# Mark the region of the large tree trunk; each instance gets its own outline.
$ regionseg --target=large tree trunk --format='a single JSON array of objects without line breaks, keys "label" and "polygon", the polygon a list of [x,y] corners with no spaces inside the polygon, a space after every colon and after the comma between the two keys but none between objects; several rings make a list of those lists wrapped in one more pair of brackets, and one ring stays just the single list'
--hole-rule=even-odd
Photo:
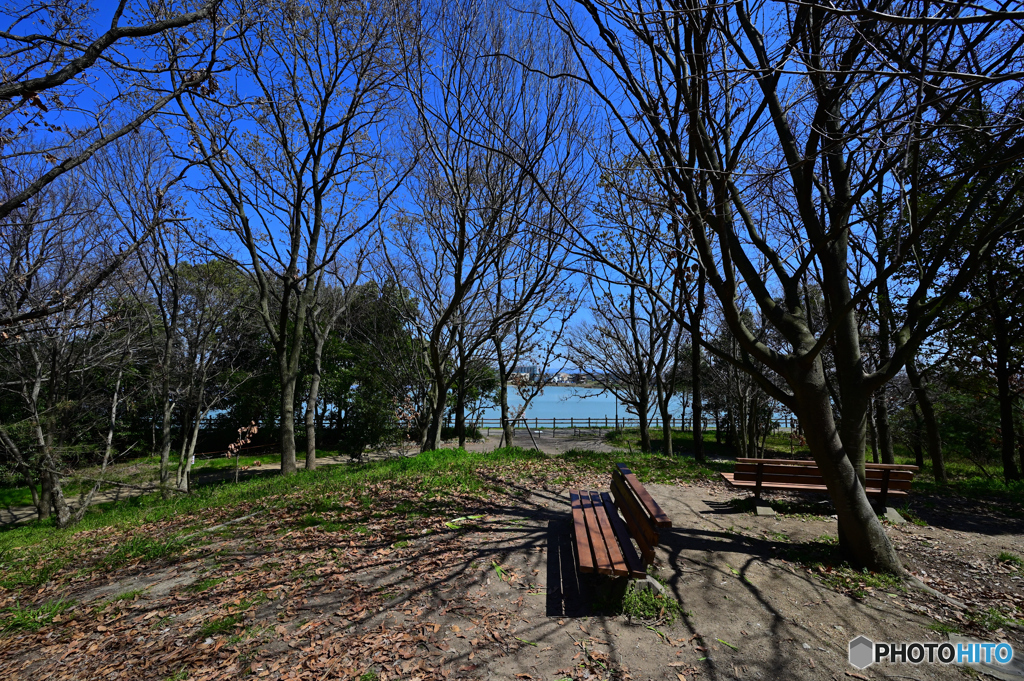
[{"label": "large tree trunk", "polygon": [[424,452],[438,449],[441,430],[442,430],[446,399],[445,391],[441,390],[437,390],[436,400],[432,408],[425,438],[420,450]]},{"label": "large tree trunk", "polygon": [[503,433],[503,438],[504,446],[509,447],[513,446],[513,440],[514,430],[510,421],[508,397],[507,365],[499,346],[497,349],[497,357],[499,381],[499,387],[500,423]]},{"label": "large tree trunk", "polygon": [[279,435],[281,447],[281,475],[289,475],[297,472],[295,433],[294,406],[295,390],[297,377],[295,373],[283,371],[280,398],[280,411],[281,421],[279,429]]},{"label": "large tree trunk", "polygon": [[[809,448],[827,486],[838,516],[840,544],[847,558],[870,570],[899,574],[904,572],[898,557],[864,491],[863,483],[845,448],[835,424],[821,360],[819,356],[805,375],[790,383],[794,388],[797,415],[804,427]],[[858,419],[863,423],[867,420],[862,416]]]},{"label": "large tree trunk", "polygon": [[932,465],[933,479],[940,484],[947,484],[947,478],[943,457],[941,436],[939,430],[933,404],[917,368],[915,358],[910,358],[906,365],[907,374],[917,402],[921,409],[925,432],[925,442]]},{"label": "large tree trunk", "polygon": [[172,433],[173,403],[170,398],[169,388],[165,385],[159,445],[160,468],[159,475],[161,489],[166,488],[170,479],[169,456],[172,446]]}]

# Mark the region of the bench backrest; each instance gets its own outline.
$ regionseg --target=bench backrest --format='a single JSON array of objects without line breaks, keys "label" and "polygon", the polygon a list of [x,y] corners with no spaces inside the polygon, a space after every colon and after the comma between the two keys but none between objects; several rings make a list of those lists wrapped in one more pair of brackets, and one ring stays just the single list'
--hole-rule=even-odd
[{"label": "bench backrest", "polygon": [[665,513],[628,467],[624,464],[616,463],[612,475],[611,490],[617,507],[625,521],[630,533],[637,543],[644,566],[651,564],[654,559],[654,549],[659,542],[659,528],[671,527],[671,522]]},{"label": "bench backrest", "polygon": [[[825,485],[815,461],[738,458],[734,476],[735,480],[755,482],[769,487],[774,483],[785,483],[815,485]],[[866,463],[865,467],[866,471],[865,490],[909,490],[917,467],[910,465]]]}]

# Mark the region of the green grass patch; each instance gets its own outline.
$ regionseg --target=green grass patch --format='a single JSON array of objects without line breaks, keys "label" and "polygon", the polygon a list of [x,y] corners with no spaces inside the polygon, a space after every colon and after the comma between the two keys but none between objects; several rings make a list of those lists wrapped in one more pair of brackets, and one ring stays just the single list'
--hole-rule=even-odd
[{"label": "green grass patch", "polygon": [[597,452],[590,450],[570,450],[558,456],[561,460],[583,468],[603,473],[610,474],[615,463],[624,463],[634,472],[642,483],[670,483],[678,480],[689,481],[715,479],[719,471],[734,470],[732,462],[699,464],[690,456],[665,456],[658,454],[643,454],[635,451],[631,453],[622,451],[610,452]]},{"label": "green grass patch", "polygon": [[24,606],[16,602],[15,605],[2,610],[3,618],[0,622],[0,631],[6,632],[19,631],[35,631],[53,623],[54,618],[68,610],[74,606],[74,602],[70,600],[59,600],[35,606],[30,605]]},{"label": "green grass patch", "polygon": [[210,589],[227,580],[229,577],[221,577],[217,578],[211,578],[198,581],[190,585],[187,590],[194,593],[200,593]]},{"label": "green grass patch", "polygon": [[99,563],[98,568],[103,569],[116,569],[128,563],[139,561],[149,561],[161,558],[167,558],[184,550],[185,546],[181,539],[174,537],[162,540],[144,536],[135,536],[120,544]]},{"label": "green grass patch", "polygon": [[133,601],[144,593],[142,589],[136,589],[115,596],[109,599],[110,604],[121,601]]},{"label": "green grass patch", "polygon": [[950,634],[951,633],[959,635],[960,631],[957,627],[941,622],[935,622],[928,626],[929,629],[938,633]]},{"label": "green grass patch", "polygon": [[200,638],[205,638],[220,635],[232,631],[243,618],[243,613],[238,613],[211,620],[205,623],[196,634]]},{"label": "green grass patch", "polygon": [[902,583],[898,577],[881,573],[873,573],[865,569],[858,571],[844,564],[831,568],[827,568],[819,573],[822,583],[826,586],[841,593],[846,593],[855,598],[862,599],[875,589],[904,590]]},{"label": "green grass patch", "polygon": [[[605,440],[616,447],[621,447],[640,456],[640,434],[638,428],[626,428],[621,430],[609,429],[604,436]],[[694,446],[693,433],[689,431],[672,430],[672,447],[674,456],[682,456],[691,458]],[[714,440],[714,431],[705,431],[703,443],[706,456],[712,458],[735,457],[735,452],[733,447],[718,443]],[[652,428],[650,432],[652,452],[659,453],[663,451],[663,434],[660,428]]]},{"label": "green grass patch", "polygon": [[[93,506],[79,524],[67,529],[56,529],[51,521],[30,523],[0,530],[0,587],[16,590],[29,589],[86,570],[111,570],[138,562],[170,558],[195,551],[196,541],[185,539],[187,535],[211,524],[262,511],[300,511],[306,525],[324,531],[349,531],[369,535],[369,518],[417,515],[452,518],[466,513],[451,507],[453,495],[472,495],[484,500],[496,491],[507,492],[491,474],[492,469],[505,476],[521,470],[528,475],[541,476],[563,464],[532,450],[508,448],[492,452],[467,452],[453,449],[424,453],[414,457],[328,466],[287,476],[256,477],[236,483],[228,481],[195,487],[189,495],[174,494],[166,498],[156,493]],[[626,461],[645,482],[713,475],[714,471],[696,466],[686,457],[629,456],[575,452],[564,457],[564,463],[608,474],[614,461]],[[416,498],[390,507],[381,494],[366,491],[378,487],[416,493]],[[156,523],[173,529],[139,531]],[[356,508],[346,506],[347,500],[357,500]],[[144,462],[147,472],[153,465],[150,458]],[[406,537],[394,537],[389,541],[406,541]],[[285,532],[295,529],[293,525],[281,528]],[[97,548],[112,546],[105,554]]]},{"label": "green grass patch", "polygon": [[999,562],[1011,565],[1020,568],[1024,568],[1024,559],[1010,552],[1003,551],[998,554],[997,559]]},{"label": "green grass patch", "polygon": [[[235,466],[235,459],[232,457],[220,457],[204,460],[198,458],[192,469],[192,474],[195,475],[225,470],[233,470]],[[238,462],[238,467],[248,466],[251,470],[256,462],[265,463],[278,461],[280,457],[279,453],[275,454],[256,456],[240,456]],[[259,466],[254,468],[258,470]]]}]

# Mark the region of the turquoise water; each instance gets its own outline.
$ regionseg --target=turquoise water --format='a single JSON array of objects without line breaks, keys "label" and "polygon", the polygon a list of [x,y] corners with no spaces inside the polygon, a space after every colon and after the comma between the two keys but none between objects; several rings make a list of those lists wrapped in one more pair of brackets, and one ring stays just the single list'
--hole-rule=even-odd
[{"label": "turquoise water", "polygon": [[[635,419],[637,415],[627,412],[625,406],[617,401],[612,394],[599,389],[559,386],[545,388],[543,393],[532,401],[524,415],[533,424],[550,427],[553,422],[559,427],[586,424],[589,417],[591,425],[603,425],[607,418],[609,425],[614,425],[617,411],[619,419]],[[501,411],[495,407],[481,411],[480,417],[485,425],[496,425]],[[682,398],[678,397],[672,401],[672,415],[678,419],[682,411]],[[515,395],[514,391],[510,391],[510,406],[513,410],[523,402]]]}]

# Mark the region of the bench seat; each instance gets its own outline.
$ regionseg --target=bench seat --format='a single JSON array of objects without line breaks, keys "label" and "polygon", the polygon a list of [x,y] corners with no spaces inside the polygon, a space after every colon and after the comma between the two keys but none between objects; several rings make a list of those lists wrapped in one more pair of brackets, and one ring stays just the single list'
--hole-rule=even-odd
[{"label": "bench seat", "polygon": [[[815,462],[799,460],[738,458],[735,473],[719,473],[725,481],[735,487],[753,489],[756,498],[760,498],[760,493],[762,489],[777,490],[827,492],[827,488]],[[914,475],[919,468],[911,465],[866,463],[865,491],[868,496],[876,497],[883,506],[888,496],[901,497],[909,493]]]},{"label": "bench seat", "polygon": [[641,579],[646,576],[646,568],[654,559],[654,549],[659,542],[658,529],[671,526],[671,522],[629,468],[617,463],[612,475],[611,492],[576,490],[569,490],[576,558],[580,573],[595,573],[618,577]]}]

